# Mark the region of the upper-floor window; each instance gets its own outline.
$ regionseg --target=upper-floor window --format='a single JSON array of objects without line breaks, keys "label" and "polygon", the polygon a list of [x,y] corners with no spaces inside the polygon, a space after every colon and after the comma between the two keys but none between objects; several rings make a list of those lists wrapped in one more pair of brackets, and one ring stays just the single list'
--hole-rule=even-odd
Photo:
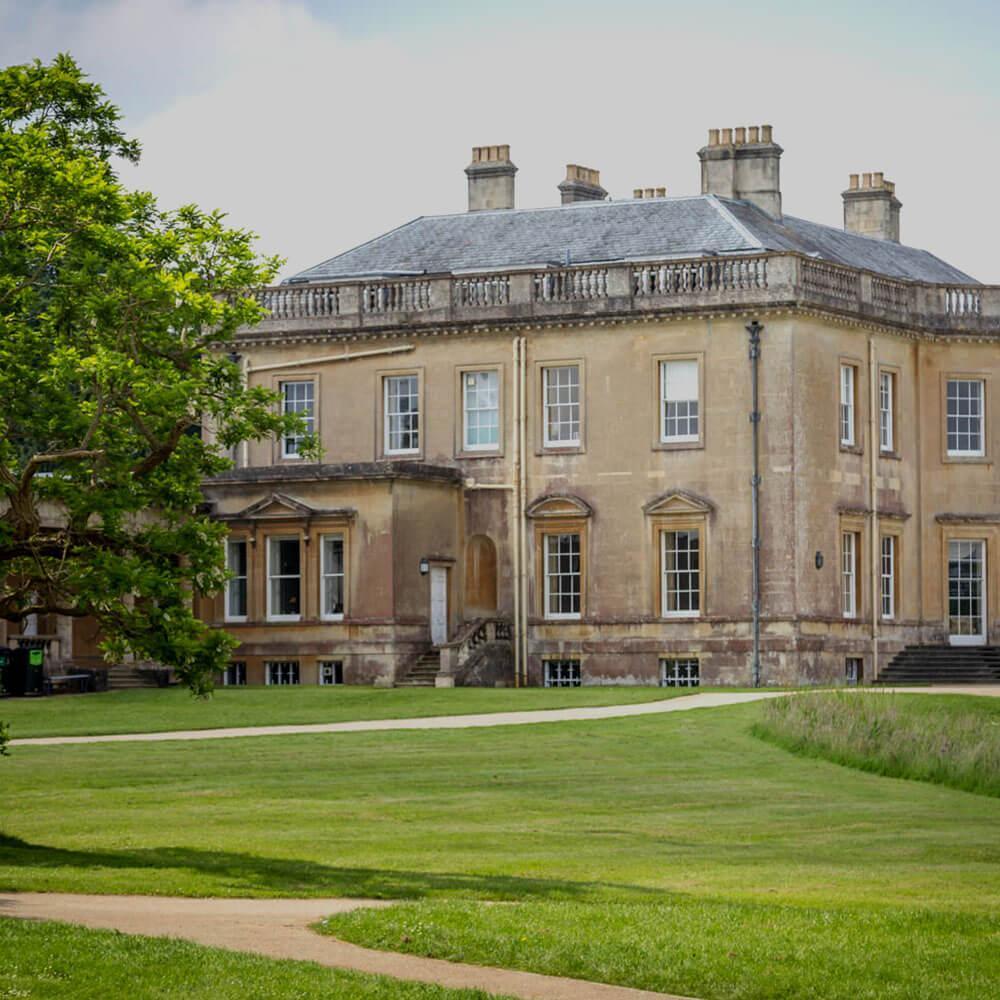
[{"label": "upper-floor window", "polygon": [[298,620],[301,616],[301,569],[300,542],[298,537],[270,537],[268,541],[268,596],[267,617],[271,620]]},{"label": "upper-floor window", "polygon": [[546,619],[579,619],[581,612],[581,537],[579,533],[554,533],[544,535],[544,610]]},{"label": "upper-floor window", "polygon": [[[310,381],[286,381],[281,383],[282,408],[285,414],[297,414],[303,419],[305,435],[314,433],[315,420],[314,397],[314,383]],[[282,458],[299,458],[302,439],[302,434],[292,434],[282,437]]]},{"label": "upper-floor window", "polygon": [[985,384],[983,380],[962,378],[947,380],[947,455],[952,456],[983,456],[985,452],[984,413]]},{"label": "upper-floor window", "polygon": [[879,376],[879,421],[880,451],[885,452],[895,452],[895,421],[894,417],[895,397],[895,374],[888,371],[880,371]]},{"label": "upper-floor window", "polygon": [[344,538],[342,534],[322,535],[321,560],[321,616],[330,619],[341,619],[344,614],[345,577],[344,560]]},{"label": "upper-floor window", "polygon": [[225,618],[230,621],[246,620],[247,614],[248,566],[247,557],[247,543],[245,539],[228,539],[226,547],[227,567],[231,575],[225,586]]},{"label": "upper-floor window", "polygon": [[839,420],[840,434],[840,444],[844,447],[854,447],[856,443],[855,423],[856,419],[856,366],[849,364],[840,364],[840,416]]},{"label": "upper-floor window", "polygon": [[580,371],[578,364],[543,368],[543,415],[544,437],[543,442],[546,447],[578,447],[581,442]]},{"label": "upper-floor window", "polygon": [[386,376],[383,381],[384,403],[384,450],[386,454],[412,454],[420,451],[420,419],[419,378],[417,374]]},{"label": "upper-floor window", "polygon": [[468,371],[462,375],[463,397],[463,449],[469,451],[479,451],[496,450],[499,445],[499,374],[497,370]]},{"label": "upper-floor window", "polygon": [[701,608],[700,532],[696,529],[682,530],[665,530],[661,532],[661,615],[667,617],[699,615]]},{"label": "upper-floor window", "polygon": [[697,359],[669,360],[660,362],[660,407],[661,415],[660,440],[664,443],[676,443],[695,442],[699,440],[699,375]]}]

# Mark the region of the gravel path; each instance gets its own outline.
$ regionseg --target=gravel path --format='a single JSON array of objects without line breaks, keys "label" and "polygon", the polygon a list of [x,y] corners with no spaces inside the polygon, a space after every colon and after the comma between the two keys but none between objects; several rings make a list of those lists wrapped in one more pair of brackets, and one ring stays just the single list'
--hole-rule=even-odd
[{"label": "gravel path", "polygon": [[[94,743],[185,741],[248,737],[405,730],[456,729],[535,724],[565,721],[585,721],[664,713],[738,704],[783,696],[795,692],[783,691],[730,692],[717,690],[685,696],[643,703],[590,707],[413,718],[291,725],[279,725],[82,736],[58,736],[12,739],[9,745],[60,745]],[[879,689],[907,693],[965,694],[1000,696],[1000,685],[966,685],[917,688]]]},{"label": "gravel path", "polygon": [[457,963],[365,948],[312,932],[308,926],[325,916],[363,907],[384,907],[393,904],[376,900],[342,899],[208,899],[44,893],[0,894],[0,916],[58,921],[138,935],[179,938],[205,945],[275,958],[310,961],[326,966],[451,987],[477,989],[495,994],[537,1000],[685,1000],[659,993],[545,975]]}]

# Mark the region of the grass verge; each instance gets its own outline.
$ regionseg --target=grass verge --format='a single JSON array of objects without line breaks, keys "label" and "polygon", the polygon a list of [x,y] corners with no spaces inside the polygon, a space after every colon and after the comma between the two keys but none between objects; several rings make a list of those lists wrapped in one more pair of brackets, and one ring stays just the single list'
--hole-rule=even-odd
[{"label": "grass verge", "polygon": [[928,696],[870,691],[808,693],[770,701],[764,705],[761,719],[753,727],[753,734],[785,749],[886,776],[932,782],[979,794],[1000,796],[1000,699],[966,696]]},{"label": "grass verge", "polygon": [[377,911],[356,911],[330,918],[321,925],[323,931],[365,946],[479,964],[488,964],[719,1000],[785,1000],[804,997],[826,1000],[912,1000],[916,997],[947,997],[951,1000],[977,1000],[995,994],[1000,967],[996,954],[996,924],[990,916],[882,909],[848,909],[780,906],[678,898],[653,904],[591,904],[572,902],[494,904],[429,901]]},{"label": "grass verge", "polygon": [[10,725],[12,737],[91,735],[267,725],[285,725],[519,711],[640,703],[693,693],[688,689],[603,686],[554,689],[377,689],[370,687],[275,687],[218,688],[212,697],[201,701],[182,688],[115,691],[96,694],[0,700],[0,713]]},{"label": "grass verge", "polygon": [[106,1000],[123,997],[163,1000],[245,1000],[250,997],[262,1000],[477,1000],[488,1000],[487,993],[450,989],[325,968],[311,963],[275,960],[205,947],[173,939],[146,938],[55,923],[0,919],[0,997],[4,1000]]}]

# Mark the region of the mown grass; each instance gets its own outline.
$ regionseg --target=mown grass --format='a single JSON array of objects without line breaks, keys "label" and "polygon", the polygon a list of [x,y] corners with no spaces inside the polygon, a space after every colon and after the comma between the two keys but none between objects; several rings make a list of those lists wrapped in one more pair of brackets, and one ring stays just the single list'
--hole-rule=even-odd
[{"label": "mown grass", "polygon": [[888,776],[934,782],[980,794],[1000,796],[1000,699],[965,696],[943,696],[930,699],[921,695],[859,691],[811,693],[766,702],[761,719],[753,727],[754,734],[792,752],[820,757],[837,763]]},{"label": "mown grass", "polygon": [[455,990],[324,968],[311,963],[275,960],[210,948],[176,940],[130,936],[55,923],[0,919],[0,999],[5,1000],[111,1000],[125,997],[164,1000],[311,1000],[487,1000],[487,994],[477,991]]},{"label": "mown grass", "polygon": [[908,910],[782,906],[677,898],[656,903],[594,904],[550,902],[495,904],[428,901],[377,911],[356,911],[331,918],[320,926],[323,931],[367,946],[478,964],[491,964],[718,1000],[783,1000],[808,997],[829,1000],[910,1000],[921,997],[947,997],[953,1000],[978,1000],[995,995],[1000,981],[996,921],[991,917]]},{"label": "mown grass", "polygon": [[0,717],[10,723],[12,737],[91,735],[267,725],[301,724],[516,711],[639,703],[692,693],[686,689],[650,687],[591,686],[572,689],[496,689],[474,688],[436,689],[377,689],[370,687],[272,687],[218,688],[210,699],[196,699],[184,688],[115,691],[95,694],[0,700]]},{"label": "mown grass", "polygon": [[[462,731],[366,733],[148,744],[20,747],[0,764],[0,889],[236,896],[374,896],[412,901],[363,924],[365,940],[482,960],[659,988],[706,997],[876,997],[886,981],[955,983],[955,989],[911,990],[910,996],[989,997],[982,985],[998,975],[996,952],[982,945],[1000,905],[1000,801],[925,783],[896,781],[792,753],[755,738],[748,730],[763,709],[756,704],[627,719]],[[441,930],[403,943],[399,920],[440,920]],[[766,994],[768,960],[786,993]],[[827,980],[809,969],[819,961]]]}]

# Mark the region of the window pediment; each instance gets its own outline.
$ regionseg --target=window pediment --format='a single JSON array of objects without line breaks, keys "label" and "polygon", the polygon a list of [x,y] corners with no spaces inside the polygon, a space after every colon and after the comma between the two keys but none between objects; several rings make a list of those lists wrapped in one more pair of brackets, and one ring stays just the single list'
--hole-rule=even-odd
[{"label": "window pediment", "polygon": [[577,518],[584,519],[591,517],[593,513],[592,507],[580,498],[573,495],[550,495],[537,498],[528,505],[525,511],[527,517],[535,520]]},{"label": "window pediment", "polygon": [[353,509],[339,509],[315,508],[297,499],[282,493],[274,493],[257,501],[228,518],[234,520],[256,520],[298,518],[308,518],[333,515],[351,518],[356,514]]},{"label": "window pediment", "polygon": [[656,497],[645,505],[643,509],[646,515],[651,516],[680,515],[697,515],[706,516],[714,512],[714,505],[708,500],[693,493],[681,490],[671,490]]}]

